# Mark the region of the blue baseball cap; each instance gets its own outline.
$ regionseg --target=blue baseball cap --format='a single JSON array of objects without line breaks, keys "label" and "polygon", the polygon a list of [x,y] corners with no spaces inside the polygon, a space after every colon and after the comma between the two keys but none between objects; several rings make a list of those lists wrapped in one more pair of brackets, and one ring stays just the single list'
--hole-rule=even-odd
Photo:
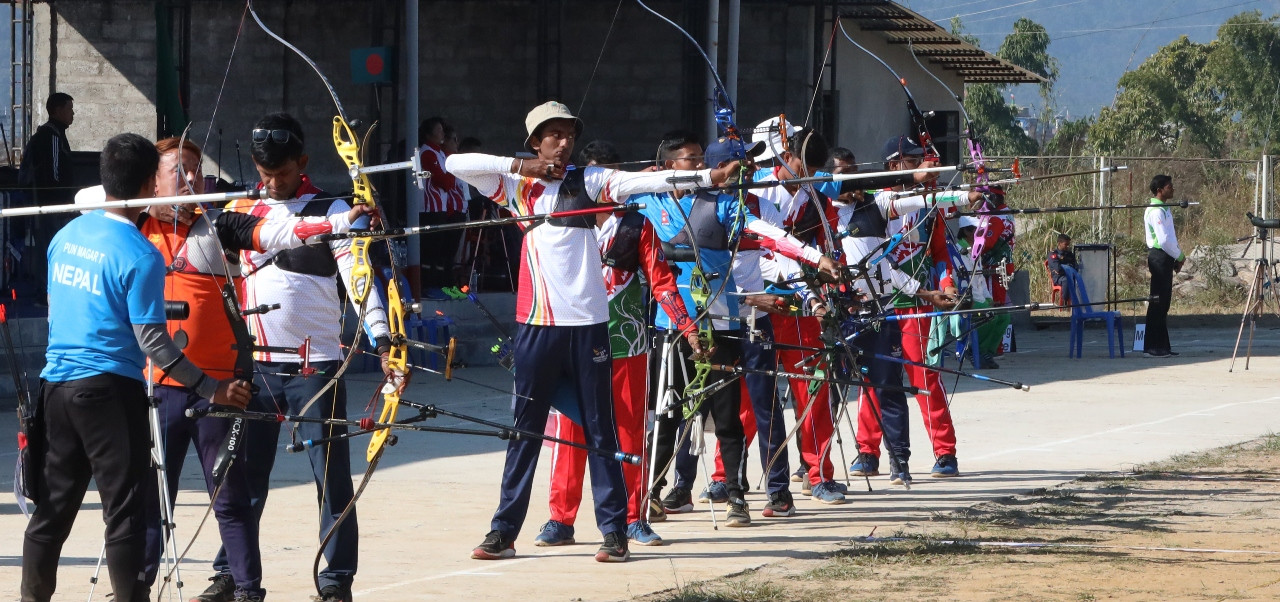
[{"label": "blue baseball cap", "polygon": [[900,135],[891,138],[885,142],[882,153],[885,161],[891,161],[907,156],[923,156],[925,150],[909,137],[905,135]]},{"label": "blue baseball cap", "polygon": [[743,145],[745,156],[752,157],[758,156],[765,150],[764,143],[758,141],[748,145],[725,137],[721,137],[707,146],[704,152],[704,163],[706,167],[714,169],[724,162],[734,160],[734,146]]}]

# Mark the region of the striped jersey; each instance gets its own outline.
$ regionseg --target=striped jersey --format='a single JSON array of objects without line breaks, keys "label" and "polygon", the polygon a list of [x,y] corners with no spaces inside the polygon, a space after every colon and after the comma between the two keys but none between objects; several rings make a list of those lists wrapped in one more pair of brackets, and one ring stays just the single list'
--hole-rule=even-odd
[{"label": "striped jersey", "polygon": [[[525,223],[516,304],[516,321],[531,325],[559,325],[576,326],[606,323],[609,319],[608,299],[602,274],[602,263],[594,229],[556,226],[550,222],[531,227]],[[547,214],[555,210],[562,181],[527,178],[511,172],[518,160],[477,153],[448,156],[446,167],[449,172],[475,186],[479,192],[518,216]],[[694,172],[627,172],[597,167],[585,167],[583,175],[585,194],[598,203],[615,203],[634,194],[710,185],[709,170]],[[698,176],[674,185],[669,179],[674,176]]]}]

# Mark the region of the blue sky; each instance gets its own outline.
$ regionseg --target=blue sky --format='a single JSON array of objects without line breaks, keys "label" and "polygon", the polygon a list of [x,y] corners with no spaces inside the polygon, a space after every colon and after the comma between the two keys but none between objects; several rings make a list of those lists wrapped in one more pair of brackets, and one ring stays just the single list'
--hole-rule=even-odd
[{"label": "blue sky", "polygon": [[[951,17],[959,15],[966,33],[978,37],[984,49],[995,52],[1018,18],[1026,17],[1045,27],[1051,36],[1050,53],[1060,61],[1060,76],[1055,88],[1055,100],[1058,111],[1067,110],[1071,119],[1097,114],[1100,108],[1110,104],[1116,92],[1116,83],[1124,71],[1135,68],[1159,48],[1183,35],[1202,43],[1215,39],[1218,27],[1229,17],[1245,11],[1258,10],[1266,17],[1280,12],[1280,0],[897,0],[902,4],[947,28]],[[1039,105],[1038,91],[1032,85],[1012,88],[1017,103]]]}]

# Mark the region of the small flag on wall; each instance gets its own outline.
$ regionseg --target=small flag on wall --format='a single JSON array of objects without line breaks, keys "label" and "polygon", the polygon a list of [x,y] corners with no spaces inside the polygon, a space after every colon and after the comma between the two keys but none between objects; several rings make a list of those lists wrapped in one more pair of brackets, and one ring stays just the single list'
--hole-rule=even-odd
[{"label": "small flag on wall", "polygon": [[391,84],[393,80],[394,55],[393,48],[386,46],[353,49],[351,53],[351,61],[352,83],[357,84]]}]

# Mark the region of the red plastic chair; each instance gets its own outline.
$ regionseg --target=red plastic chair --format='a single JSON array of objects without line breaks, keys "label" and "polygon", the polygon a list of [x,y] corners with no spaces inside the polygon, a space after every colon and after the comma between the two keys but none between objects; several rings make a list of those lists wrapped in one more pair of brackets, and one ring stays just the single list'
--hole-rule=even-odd
[{"label": "red plastic chair", "polygon": [[1055,305],[1062,306],[1067,304],[1067,297],[1061,285],[1054,284],[1053,274],[1048,265],[1048,260],[1045,260],[1044,263],[1051,287],[1051,300]]}]

